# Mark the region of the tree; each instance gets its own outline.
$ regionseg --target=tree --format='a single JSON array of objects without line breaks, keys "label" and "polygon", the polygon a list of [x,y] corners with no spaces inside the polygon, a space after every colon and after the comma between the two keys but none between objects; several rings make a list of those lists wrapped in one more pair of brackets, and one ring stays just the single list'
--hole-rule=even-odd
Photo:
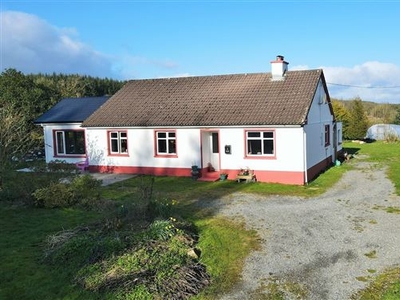
[{"label": "tree", "polygon": [[332,105],[334,113],[336,120],[342,122],[342,134],[344,139],[348,139],[348,135],[347,133],[350,120],[350,113],[348,109],[340,102],[336,100],[332,100]]},{"label": "tree", "polygon": [[370,111],[371,118],[375,119],[374,120],[374,123],[381,123],[388,124],[393,123],[394,120],[396,115],[396,110],[393,104],[385,103],[383,104],[378,104],[372,108],[371,113]]},{"label": "tree", "polygon": [[393,122],[395,124],[400,125],[400,105],[398,105],[396,110],[396,114]]},{"label": "tree", "polygon": [[349,139],[364,139],[369,126],[368,118],[364,109],[362,101],[360,98],[356,98],[351,101],[349,122],[347,130],[347,134]]}]

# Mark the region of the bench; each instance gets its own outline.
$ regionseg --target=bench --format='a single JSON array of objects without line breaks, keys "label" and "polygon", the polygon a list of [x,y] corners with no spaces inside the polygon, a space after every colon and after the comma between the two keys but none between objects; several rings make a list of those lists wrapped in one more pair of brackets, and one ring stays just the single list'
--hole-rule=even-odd
[{"label": "bench", "polygon": [[256,177],[254,173],[254,171],[248,170],[241,170],[237,176],[236,179],[237,182],[242,182],[240,181],[245,180],[246,183],[250,182],[254,182],[256,181]]}]

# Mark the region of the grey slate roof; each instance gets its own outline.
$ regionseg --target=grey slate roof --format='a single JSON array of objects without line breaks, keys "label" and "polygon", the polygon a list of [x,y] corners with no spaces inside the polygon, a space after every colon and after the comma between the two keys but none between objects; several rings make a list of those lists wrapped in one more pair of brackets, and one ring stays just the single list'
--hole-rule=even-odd
[{"label": "grey slate roof", "polygon": [[134,80],[129,81],[126,85],[110,98],[106,103],[83,122],[82,127],[119,127],[142,126],[223,126],[246,125],[301,125],[305,123],[312,100],[321,77],[325,86],[326,86],[322,70],[307,70],[305,71],[287,71],[283,81],[271,81],[271,73],[260,73],[173,78]]},{"label": "grey slate roof", "polygon": [[34,123],[38,124],[43,123],[77,123],[82,122],[109,99],[111,96],[105,96],[101,97],[94,97],[72,98],[65,98],[61,100],[54,106],[35,120]]}]

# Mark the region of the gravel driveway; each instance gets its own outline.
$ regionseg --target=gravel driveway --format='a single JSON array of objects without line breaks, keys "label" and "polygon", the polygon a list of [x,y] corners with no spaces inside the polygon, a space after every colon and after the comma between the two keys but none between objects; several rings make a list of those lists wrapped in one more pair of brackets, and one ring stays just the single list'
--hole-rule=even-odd
[{"label": "gravel driveway", "polygon": [[348,171],[336,185],[326,193],[318,197],[307,199],[296,197],[277,196],[267,197],[239,193],[226,196],[217,202],[218,213],[224,216],[243,219],[249,229],[256,229],[262,241],[262,250],[253,252],[246,260],[241,282],[233,292],[220,298],[224,300],[233,299],[254,299],[254,291],[258,290],[267,291],[266,287],[279,289],[286,299],[311,299],[315,300],[336,299],[349,299],[354,293],[363,288],[379,273],[386,268],[400,263],[400,214],[388,213],[384,208],[391,207],[400,207],[400,197],[395,195],[394,186],[387,178],[384,167],[355,158],[351,161],[356,170]]}]

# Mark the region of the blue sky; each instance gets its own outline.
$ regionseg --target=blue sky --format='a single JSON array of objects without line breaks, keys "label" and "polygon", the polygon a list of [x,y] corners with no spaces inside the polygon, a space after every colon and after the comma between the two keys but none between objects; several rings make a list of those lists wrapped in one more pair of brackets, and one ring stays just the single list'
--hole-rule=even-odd
[{"label": "blue sky", "polygon": [[323,68],[332,98],[351,99],[358,97],[365,101],[400,104],[400,1],[204,1],[120,1],[100,0],[96,1],[18,0],[0,0],[1,71],[7,68],[14,68],[25,73],[76,73],[116,79],[132,79],[242,73],[270,72],[270,62],[278,55],[284,55],[290,70]]}]

